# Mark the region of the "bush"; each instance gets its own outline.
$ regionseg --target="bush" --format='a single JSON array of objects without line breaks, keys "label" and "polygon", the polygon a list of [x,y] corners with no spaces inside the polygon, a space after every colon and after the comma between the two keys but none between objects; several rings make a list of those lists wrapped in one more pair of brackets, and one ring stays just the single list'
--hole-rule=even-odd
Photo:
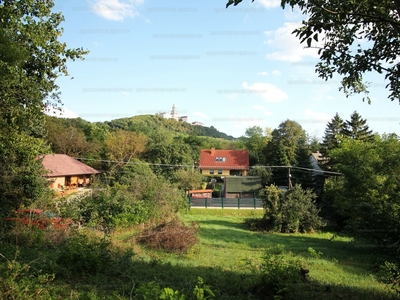
[{"label": "bush", "polygon": [[182,221],[174,220],[168,223],[163,223],[159,225],[154,228],[146,230],[137,238],[138,242],[142,243],[152,248],[157,249],[161,249],[169,251],[182,252],[187,252],[193,245],[197,243],[198,239],[196,234],[199,232],[199,228],[194,222],[190,227],[186,226]]},{"label": "bush", "polygon": [[60,268],[60,275],[70,276],[73,275],[79,275],[83,276],[90,275],[94,275],[98,273],[107,266],[111,264],[112,258],[110,249],[111,241],[106,237],[100,239],[96,236],[92,236],[78,232],[74,232],[60,247],[60,248],[56,262]]},{"label": "bush", "polygon": [[289,252],[285,254],[284,245],[278,245],[267,248],[260,269],[261,282],[258,286],[257,293],[263,295],[264,299],[285,299],[285,296],[292,295],[293,290],[297,289],[298,285],[307,281],[309,272],[308,269],[302,267],[301,261]]},{"label": "bush", "polygon": [[18,251],[13,260],[9,260],[0,253],[1,260],[6,259],[0,263],[0,298],[5,300],[10,299],[52,299],[49,293],[44,287],[54,280],[54,274],[36,274],[31,269],[29,264],[18,262]]},{"label": "bush", "polygon": [[316,194],[309,189],[303,190],[300,185],[296,185],[292,188],[286,191],[282,191],[275,184],[265,188],[261,191],[261,197],[263,201],[263,205],[265,212],[262,223],[268,231],[287,233],[306,232],[312,232],[320,228],[324,225],[321,219],[318,215],[319,211],[315,205]]}]

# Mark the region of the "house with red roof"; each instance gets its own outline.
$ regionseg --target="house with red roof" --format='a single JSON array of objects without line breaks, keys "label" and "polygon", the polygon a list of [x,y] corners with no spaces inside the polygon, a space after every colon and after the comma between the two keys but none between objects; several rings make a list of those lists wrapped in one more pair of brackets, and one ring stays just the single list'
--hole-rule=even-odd
[{"label": "house with red roof", "polygon": [[70,189],[75,189],[79,187],[85,187],[91,183],[91,177],[96,174],[100,173],[99,171],[67,155],[63,154],[48,154],[43,157],[42,164],[47,173],[44,176],[48,179],[49,183],[49,187],[55,189],[59,190]]},{"label": "house with red roof", "polygon": [[249,154],[248,150],[216,150],[214,147],[209,150],[202,150],[200,156],[199,169],[203,175],[232,176],[247,176],[249,168]]}]

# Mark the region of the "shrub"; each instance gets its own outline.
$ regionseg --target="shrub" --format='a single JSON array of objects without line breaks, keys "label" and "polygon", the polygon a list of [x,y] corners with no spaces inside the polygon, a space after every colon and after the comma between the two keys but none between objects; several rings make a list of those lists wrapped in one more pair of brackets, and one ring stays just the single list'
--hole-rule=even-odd
[{"label": "shrub", "polygon": [[205,284],[202,278],[198,276],[198,282],[192,291],[192,295],[187,298],[185,294],[181,291],[175,290],[169,287],[162,288],[158,283],[153,282],[146,284],[141,285],[135,292],[140,295],[146,300],[160,299],[161,300],[180,300],[189,299],[200,300],[213,299],[215,296],[209,285]]},{"label": "shrub", "polygon": [[287,233],[306,232],[312,232],[318,229],[324,225],[321,219],[318,215],[319,211],[315,205],[316,194],[309,189],[303,190],[300,185],[296,185],[292,188],[286,191],[282,191],[276,185],[272,185],[262,190],[261,195],[265,212],[262,223],[268,231]]},{"label": "shrub", "polygon": [[14,244],[18,246],[22,246],[30,248],[40,248],[44,245],[45,241],[45,230],[40,229],[36,226],[26,226],[25,224],[17,222],[13,228],[5,234],[5,241],[9,242],[10,244]]},{"label": "shrub", "polygon": [[18,251],[13,260],[9,260],[0,253],[0,257],[6,261],[0,263],[0,299],[51,299],[50,295],[44,287],[49,283],[54,280],[54,274],[35,274],[31,269],[29,264],[18,262]]},{"label": "shrub", "polygon": [[68,276],[73,275],[79,275],[83,276],[88,275],[94,275],[98,273],[108,265],[110,265],[112,258],[110,249],[111,241],[106,237],[100,238],[77,232],[74,232],[65,242],[65,243],[60,246],[58,255],[56,262],[60,268],[60,275],[64,275]]},{"label": "shrub", "polygon": [[378,279],[383,282],[386,283],[397,296],[400,296],[400,268],[398,264],[392,262],[386,261],[384,261],[379,267],[379,269],[377,275]]},{"label": "shrub", "polygon": [[286,295],[291,295],[294,289],[296,289],[298,285],[305,282],[308,277],[308,270],[302,267],[301,261],[290,252],[284,252],[284,245],[279,244],[266,249],[266,250],[260,270],[261,282],[258,287],[257,294],[262,294],[265,299],[284,299]]},{"label": "shrub", "polygon": [[174,220],[169,223],[165,222],[153,228],[146,230],[137,238],[138,242],[142,243],[152,248],[157,249],[161,249],[169,251],[183,252],[187,252],[193,245],[197,243],[198,239],[196,234],[199,232],[199,228],[194,222],[190,227],[186,226],[182,221]]}]

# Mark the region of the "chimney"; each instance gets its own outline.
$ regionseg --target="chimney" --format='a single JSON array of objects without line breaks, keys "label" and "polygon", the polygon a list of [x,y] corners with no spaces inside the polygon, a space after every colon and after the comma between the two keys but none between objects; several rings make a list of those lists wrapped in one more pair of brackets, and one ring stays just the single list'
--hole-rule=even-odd
[{"label": "chimney", "polygon": [[214,156],[215,154],[215,148],[211,148],[211,155]]}]

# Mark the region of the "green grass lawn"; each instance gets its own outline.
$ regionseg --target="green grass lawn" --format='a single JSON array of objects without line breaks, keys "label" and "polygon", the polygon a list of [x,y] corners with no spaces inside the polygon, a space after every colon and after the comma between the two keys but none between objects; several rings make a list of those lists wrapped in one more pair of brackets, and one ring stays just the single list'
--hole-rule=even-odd
[{"label": "green grass lawn", "polygon": [[[248,231],[243,221],[247,217],[262,217],[262,210],[193,209],[180,217],[186,222],[197,222],[200,226],[200,242],[186,255],[165,254],[158,252],[146,251],[137,257],[149,259],[155,258],[181,268],[187,267],[192,270],[199,270],[198,275],[211,285],[225,286],[225,283],[215,282],[215,280],[227,280],[226,276],[216,276],[211,270],[218,270],[218,272],[230,274],[238,286],[237,278],[246,278],[245,274],[251,274],[257,266],[262,263],[265,252],[277,245],[283,245],[285,252],[299,259],[304,267],[310,270],[308,282],[298,288],[303,299],[324,297],[326,299],[387,299],[391,296],[388,287],[376,279],[372,265],[377,256],[372,245],[354,242],[352,238],[344,236],[336,236],[332,233],[328,232],[313,234],[270,234]],[[243,281],[244,286],[251,283]],[[211,279],[206,277],[210,274]]]}]

